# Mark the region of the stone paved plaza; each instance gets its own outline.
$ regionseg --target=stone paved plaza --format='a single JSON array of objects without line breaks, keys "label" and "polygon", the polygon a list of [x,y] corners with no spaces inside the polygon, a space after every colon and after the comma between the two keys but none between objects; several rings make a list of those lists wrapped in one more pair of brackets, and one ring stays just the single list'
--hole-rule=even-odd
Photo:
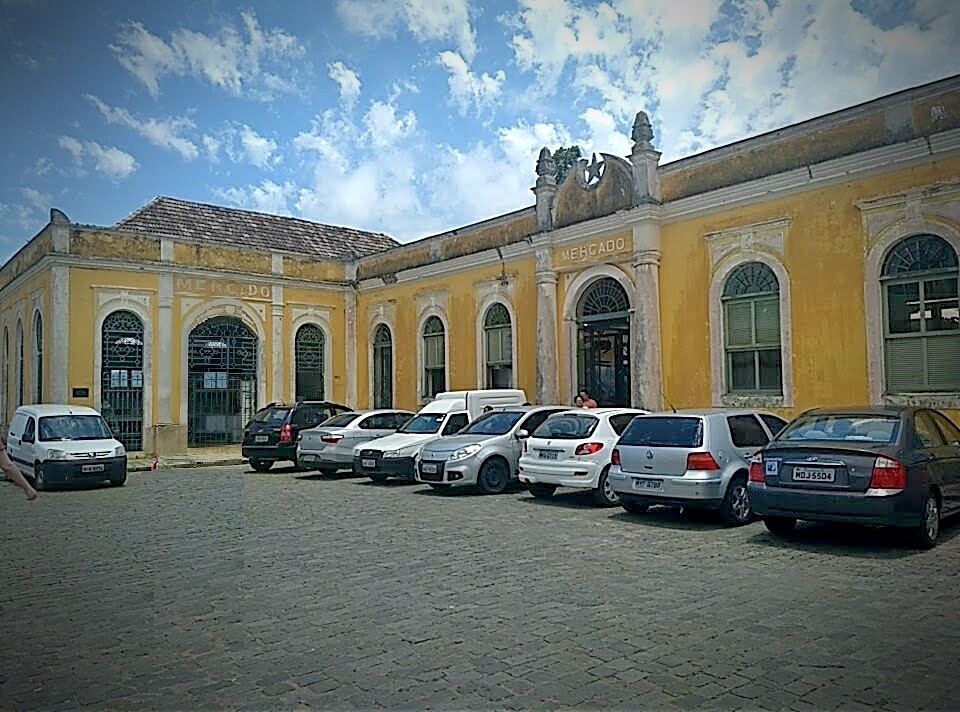
[{"label": "stone paved plaza", "polygon": [[500,496],[436,494],[419,486],[297,476],[287,469],[260,475],[234,467],[132,474],[126,488],[44,493],[30,506],[10,483],[0,487],[2,546],[0,709],[290,709],[305,706],[333,709],[395,708],[498,709],[552,708],[842,710],[960,709],[960,524],[947,525],[940,547],[923,554],[904,546],[889,532],[810,526],[791,542],[776,541],[758,523],[737,530],[667,509],[640,516],[590,507],[586,497],[570,493],[542,503],[522,491]]}]

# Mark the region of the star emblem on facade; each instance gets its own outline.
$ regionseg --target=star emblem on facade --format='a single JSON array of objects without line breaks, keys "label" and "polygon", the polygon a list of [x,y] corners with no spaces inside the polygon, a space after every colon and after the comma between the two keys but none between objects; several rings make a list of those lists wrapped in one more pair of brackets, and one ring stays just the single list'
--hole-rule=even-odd
[{"label": "star emblem on facade", "polygon": [[585,181],[587,185],[592,185],[599,181],[603,173],[604,161],[597,159],[597,154],[592,154],[591,162],[585,166]]}]

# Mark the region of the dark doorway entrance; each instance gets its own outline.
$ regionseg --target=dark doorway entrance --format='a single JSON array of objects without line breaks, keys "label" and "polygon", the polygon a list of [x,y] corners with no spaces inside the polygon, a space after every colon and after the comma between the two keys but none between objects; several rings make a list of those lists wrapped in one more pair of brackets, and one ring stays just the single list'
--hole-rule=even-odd
[{"label": "dark doorway entrance", "polygon": [[215,317],[195,327],[188,338],[188,446],[203,446],[237,444],[242,441],[243,428],[256,411],[257,395],[257,337],[236,317]]},{"label": "dark doorway entrance", "polygon": [[143,451],[143,396],[144,386],[143,371],[144,329],[142,320],[132,312],[122,310],[113,312],[103,321],[101,340],[101,412],[115,438],[123,444],[127,451]]},{"label": "dark doorway entrance", "polygon": [[630,324],[629,301],[623,287],[613,278],[602,278],[593,284],[583,295],[577,308],[578,338],[578,369],[579,387],[587,389],[600,406],[631,406],[630,363]]}]

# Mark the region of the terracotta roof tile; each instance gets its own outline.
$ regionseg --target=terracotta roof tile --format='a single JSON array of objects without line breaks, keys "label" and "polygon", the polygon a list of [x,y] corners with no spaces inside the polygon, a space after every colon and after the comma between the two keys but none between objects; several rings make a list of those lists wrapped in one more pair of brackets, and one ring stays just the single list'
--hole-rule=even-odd
[{"label": "terracotta roof tile", "polygon": [[215,243],[236,247],[299,253],[311,258],[340,261],[349,261],[397,246],[398,242],[387,235],[303,220],[164,197],[159,197],[113,226],[118,229],[199,242]]}]

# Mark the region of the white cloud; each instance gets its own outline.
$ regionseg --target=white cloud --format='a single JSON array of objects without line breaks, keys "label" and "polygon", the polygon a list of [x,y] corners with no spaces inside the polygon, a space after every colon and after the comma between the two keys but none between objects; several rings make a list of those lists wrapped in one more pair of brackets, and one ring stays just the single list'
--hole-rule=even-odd
[{"label": "white cloud", "polygon": [[48,174],[53,169],[54,165],[51,159],[47,157],[42,157],[37,159],[33,167],[32,172],[34,175],[42,177]]},{"label": "white cloud", "polygon": [[268,100],[280,93],[299,93],[301,68],[309,72],[309,65],[304,63],[305,47],[296,37],[280,29],[262,30],[255,15],[247,12],[241,14],[243,30],[227,24],[215,34],[207,34],[183,28],[175,29],[168,42],[149,32],[141,23],[133,22],[126,25],[110,48],[121,65],[145,86],[154,98],[160,94],[159,81],[166,76],[191,76],[222,89],[232,95]]},{"label": "white cloud", "polygon": [[30,71],[35,71],[39,70],[40,66],[39,62],[31,56],[20,53],[14,54],[14,59],[16,63]]},{"label": "white cloud", "polygon": [[126,179],[136,171],[138,164],[132,155],[115,147],[103,147],[99,143],[92,141],[81,142],[69,136],[60,136],[57,144],[72,155],[78,174],[82,175],[85,158],[89,157],[93,162],[95,170],[116,181]]},{"label": "white cloud", "polygon": [[328,65],[329,77],[338,85],[341,104],[348,110],[351,110],[355,105],[359,97],[361,89],[361,83],[358,74],[353,70],[347,67],[341,62],[338,61]]},{"label": "white cloud", "polygon": [[380,101],[374,101],[363,118],[363,122],[366,127],[369,140],[377,147],[389,146],[410,135],[416,128],[416,116],[412,110],[398,117],[396,108],[393,104]]},{"label": "white cloud", "polygon": [[32,187],[25,187],[21,189],[21,193],[26,200],[38,210],[43,211],[49,209],[53,201],[52,195],[43,193]]},{"label": "white cloud", "polygon": [[473,72],[460,54],[450,51],[443,51],[438,57],[438,62],[449,72],[448,83],[452,101],[456,104],[461,114],[465,115],[471,105],[475,105],[478,109],[496,104],[501,94],[503,84],[506,78],[504,71],[499,69],[493,76],[485,72],[481,76]]},{"label": "white cloud", "polygon": [[219,158],[220,141],[212,135],[206,134],[202,137],[202,142],[208,158],[211,162],[217,162]]},{"label": "white cloud", "polygon": [[399,27],[405,27],[419,42],[438,41],[451,43],[467,61],[472,61],[476,54],[476,34],[470,20],[467,0],[338,0],[336,7],[339,17],[349,31],[366,36],[380,38],[394,35]]},{"label": "white cloud", "polygon": [[173,150],[189,161],[199,156],[197,146],[189,139],[183,136],[183,131],[195,129],[195,123],[187,117],[139,120],[126,109],[110,107],[97,97],[89,94],[83,96],[98,109],[108,123],[123,125],[138,133],[154,145],[167,150]]},{"label": "white cloud", "polygon": [[283,156],[278,151],[278,145],[276,141],[260,134],[247,124],[231,123],[215,135],[205,134],[202,139],[208,158],[215,163],[218,159],[221,147],[229,159],[236,163],[247,163],[262,169],[268,169],[274,167],[282,162]]},{"label": "white cloud", "polygon": [[279,215],[287,215],[291,213],[289,205],[291,200],[296,196],[296,185],[292,182],[287,182],[280,184],[265,179],[259,186],[235,187],[216,191],[216,195],[224,201],[243,208]]},{"label": "white cloud", "polygon": [[277,149],[277,143],[271,139],[262,136],[247,125],[242,125],[239,130],[239,142],[249,163],[260,168],[266,168],[280,160],[282,156],[274,155]]}]

